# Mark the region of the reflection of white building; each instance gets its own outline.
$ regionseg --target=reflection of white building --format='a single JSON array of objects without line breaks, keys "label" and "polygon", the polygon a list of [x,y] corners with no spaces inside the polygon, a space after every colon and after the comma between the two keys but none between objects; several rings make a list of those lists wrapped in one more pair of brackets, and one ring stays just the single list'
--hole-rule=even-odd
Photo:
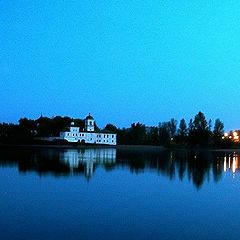
[{"label": "reflection of white building", "polygon": [[63,139],[68,141],[69,142],[75,142],[93,144],[113,145],[117,145],[116,135],[115,133],[105,132],[107,131],[101,132],[103,131],[96,132],[94,126],[95,122],[92,116],[89,114],[90,115],[86,117],[85,122],[85,131],[80,131],[80,127],[78,127],[74,126],[74,122],[72,122],[71,126],[68,131],[60,132],[60,139]]},{"label": "reflection of white building", "polygon": [[101,165],[114,164],[116,161],[116,149],[114,148],[99,148],[93,149],[81,149],[80,150],[74,149],[70,149],[64,152],[60,153],[60,160],[63,161],[68,164],[71,170],[73,171],[77,169],[81,166],[84,166],[84,171],[86,176],[90,176],[93,174],[94,166],[98,164]]}]

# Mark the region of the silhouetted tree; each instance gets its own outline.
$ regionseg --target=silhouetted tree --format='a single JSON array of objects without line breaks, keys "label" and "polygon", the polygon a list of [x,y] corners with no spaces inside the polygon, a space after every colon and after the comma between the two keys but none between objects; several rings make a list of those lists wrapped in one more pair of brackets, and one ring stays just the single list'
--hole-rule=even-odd
[{"label": "silhouetted tree", "polygon": [[230,140],[229,142],[229,138],[227,143],[227,141],[222,139],[222,137],[224,133],[224,124],[219,120],[221,119],[216,119],[215,121],[213,133],[213,141],[215,146],[218,146],[226,144],[230,145],[232,144]]},{"label": "silhouetted tree", "polygon": [[122,144],[129,144],[130,142],[128,136],[129,138],[129,129],[123,128],[122,129],[118,129],[117,136],[117,143],[121,145]]},{"label": "silhouetted tree", "polygon": [[36,124],[34,120],[30,120],[26,118],[21,118],[19,121],[19,130],[22,134],[23,135],[26,137],[27,136],[31,136],[35,135],[36,128]]},{"label": "silhouetted tree", "polygon": [[49,136],[53,136],[52,126],[52,122],[50,118],[46,117],[42,117],[37,120],[37,128],[38,136],[43,137]]},{"label": "silhouetted tree", "polygon": [[0,142],[5,143],[16,143],[18,140],[19,136],[21,136],[21,134],[19,130],[19,125],[13,124],[2,123],[1,125],[0,123]]},{"label": "silhouetted tree", "polygon": [[215,121],[214,128],[214,132],[213,130],[214,136],[218,137],[222,137],[224,133],[224,126],[223,121],[222,123],[220,119],[216,119]]},{"label": "silhouetted tree", "polygon": [[188,127],[188,131],[189,133],[193,131],[194,129],[193,119],[190,119]]},{"label": "silhouetted tree", "polygon": [[116,133],[117,133],[118,130],[116,126],[112,124],[109,123],[105,126],[104,130],[110,131]]},{"label": "silhouetted tree", "polygon": [[[66,130],[64,129],[69,126],[72,121],[73,120],[69,117],[65,117],[57,116],[53,118],[49,121],[52,123],[48,123],[52,126],[52,129],[50,133],[49,134],[53,136],[59,136],[60,131]],[[77,123],[74,120],[75,124]]]},{"label": "silhouetted tree", "polygon": [[171,133],[170,134],[169,123],[167,122],[161,122],[163,123],[159,123],[159,142],[161,145],[165,145],[170,143]]},{"label": "silhouetted tree", "polygon": [[80,127],[80,128],[82,131],[85,127],[85,123],[84,119],[82,119],[76,118],[78,119],[74,119],[74,122],[76,126]]},{"label": "silhouetted tree", "polygon": [[181,119],[179,126],[178,133],[178,135],[182,137],[186,137],[187,135],[188,130],[187,129],[187,125],[185,119]]},{"label": "silhouetted tree", "polygon": [[170,137],[172,137],[172,138],[176,135],[177,127],[177,119],[176,121],[173,117],[168,123],[169,133],[170,131]]},{"label": "silhouetted tree", "polygon": [[193,122],[192,123],[191,130],[189,126],[189,144],[192,145],[208,145],[211,133],[209,130],[208,122],[207,121],[203,113],[201,112],[199,112],[195,117]]},{"label": "silhouetted tree", "polygon": [[194,130],[199,131],[204,131],[208,129],[207,121],[203,113],[201,112],[199,112],[195,117],[193,122],[193,126]]},{"label": "silhouetted tree", "polygon": [[212,121],[213,120],[209,119],[208,124],[208,130],[211,131],[212,127]]},{"label": "silhouetted tree", "polygon": [[147,134],[147,140],[146,138],[147,142],[146,142],[147,144],[158,145],[159,143],[159,131],[158,127],[150,127],[150,131]]},{"label": "silhouetted tree", "polygon": [[181,119],[178,130],[177,142],[184,143],[185,143],[187,136],[188,132],[187,125],[185,119]]},{"label": "silhouetted tree", "polygon": [[145,125],[138,122],[138,123],[134,124],[136,123],[131,124],[131,128],[130,128],[128,133],[130,144],[143,144],[145,143],[146,135],[146,130]]}]

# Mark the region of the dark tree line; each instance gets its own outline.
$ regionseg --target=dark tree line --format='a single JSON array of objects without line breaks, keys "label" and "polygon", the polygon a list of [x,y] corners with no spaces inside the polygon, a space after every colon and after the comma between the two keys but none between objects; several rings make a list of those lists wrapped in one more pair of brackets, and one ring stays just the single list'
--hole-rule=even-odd
[{"label": "dark tree line", "polygon": [[[148,127],[141,123],[134,123],[128,128],[118,128],[112,124],[107,124],[103,130],[117,133],[117,140],[118,144],[141,145],[152,145],[175,146],[227,146],[232,145],[235,143],[229,139],[222,139],[224,132],[224,124],[220,119],[216,119],[213,126],[211,119],[207,120],[202,112],[199,113],[187,123],[185,119],[181,119],[179,123],[175,118],[168,121],[159,123],[159,126]],[[38,137],[55,137],[59,136],[60,131],[67,130],[72,121],[83,130],[84,128],[84,119],[73,119],[69,117],[64,117],[58,116],[51,118],[41,116],[40,118],[33,120],[25,118],[21,118],[18,124],[10,124],[4,123],[0,124],[0,142],[6,143],[29,143],[34,141]],[[96,124],[95,125],[96,129],[99,130]]]},{"label": "dark tree line", "polygon": [[220,119],[216,119],[212,127],[212,120],[207,120],[203,113],[199,112],[192,120],[191,118],[188,124],[185,119],[181,119],[178,125],[178,120],[172,118],[170,121],[164,122],[159,123],[158,127],[147,127],[143,124],[140,123],[132,124],[130,128],[117,129],[116,126],[114,130],[118,135],[118,144],[141,144],[152,145],[175,146],[200,146],[204,147],[211,146],[223,146],[221,147],[232,145],[235,143],[228,139],[223,139],[224,131],[224,124]]},{"label": "dark tree line", "polygon": [[13,143],[32,143],[35,138],[40,137],[50,137],[59,136],[60,131],[65,130],[69,127],[72,121],[74,120],[75,124],[79,126],[83,129],[84,127],[84,119],[73,119],[69,117],[64,117],[58,116],[51,118],[41,116],[41,117],[35,120],[28,119],[26,118],[22,118],[19,120],[19,124],[10,124],[4,123],[0,124],[0,142]]}]

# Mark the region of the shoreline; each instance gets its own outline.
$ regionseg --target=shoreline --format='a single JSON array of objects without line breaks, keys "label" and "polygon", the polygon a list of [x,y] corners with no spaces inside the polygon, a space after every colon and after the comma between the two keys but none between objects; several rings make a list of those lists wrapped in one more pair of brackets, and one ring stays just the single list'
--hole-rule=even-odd
[{"label": "shoreline", "polygon": [[202,148],[192,147],[194,148],[188,147],[180,148],[172,147],[174,148],[161,146],[147,145],[96,145],[77,145],[71,144],[67,145],[55,144],[0,144],[0,149],[5,148],[37,148],[42,149],[46,148],[61,149],[91,149],[110,148],[114,148],[117,150],[125,150],[140,151],[138,150],[145,151],[196,151],[211,151],[218,152],[222,151],[233,152],[240,152],[240,148]]},{"label": "shoreline", "polygon": [[162,150],[166,150],[168,149],[162,146],[142,145],[77,145],[71,144],[67,145],[51,144],[0,144],[0,149],[3,148],[39,148],[44,149],[42,148],[67,149],[91,149],[110,148],[114,148],[118,150],[153,150],[158,151]]}]

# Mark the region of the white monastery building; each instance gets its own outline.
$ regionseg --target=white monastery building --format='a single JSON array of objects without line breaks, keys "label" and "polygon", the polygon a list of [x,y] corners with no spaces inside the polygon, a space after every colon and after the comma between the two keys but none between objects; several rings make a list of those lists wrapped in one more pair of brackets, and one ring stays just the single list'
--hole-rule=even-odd
[{"label": "white monastery building", "polygon": [[72,122],[70,127],[68,131],[66,131],[60,132],[60,139],[66,140],[73,143],[75,142],[91,144],[112,145],[116,145],[117,143],[117,137],[115,133],[113,133],[106,131],[95,131],[95,122],[93,117],[89,114],[90,115],[85,118],[85,128],[81,132],[80,127],[74,126],[74,122]]}]

